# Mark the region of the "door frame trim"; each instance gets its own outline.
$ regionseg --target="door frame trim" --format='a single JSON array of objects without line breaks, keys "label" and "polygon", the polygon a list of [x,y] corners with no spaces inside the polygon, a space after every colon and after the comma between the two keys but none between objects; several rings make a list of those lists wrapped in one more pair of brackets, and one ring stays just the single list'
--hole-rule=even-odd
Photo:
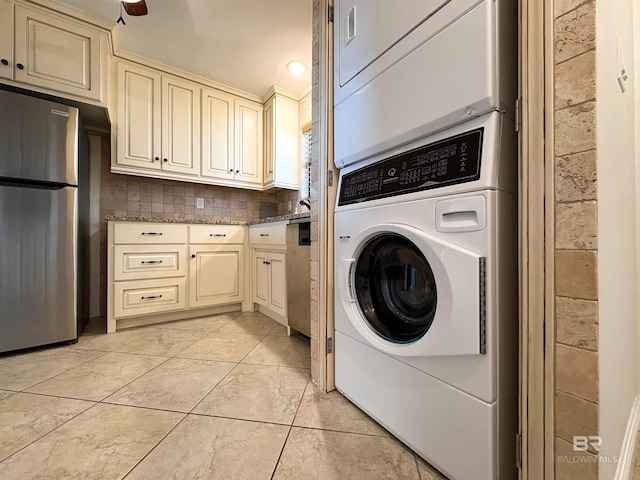
[{"label": "door frame trim", "polygon": [[519,65],[521,117],[520,126],[519,230],[520,306],[520,387],[519,426],[522,444],[520,479],[531,479],[554,478],[554,394],[554,306],[553,209],[545,208],[553,205],[554,186],[553,143],[553,0],[520,0],[520,55]]},{"label": "door frame trim", "polygon": [[319,43],[318,50],[319,56],[318,107],[319,111],[318,140],[318,189],[317,193],[318,231],[318,328],[317,349],[318,367],[317,380],[319,389],[327,392],[335,389],[335,355],[333,345],[329,354],[327,348],[330,338],[332,343],[335,336],[334,325],[334,230],[333,217],[337,188],[338,172],[334,169],[333,143],[333,24],[329,19],[329,11],[333,4],[333,0],[319,0],[320,25],[318,29]]}]

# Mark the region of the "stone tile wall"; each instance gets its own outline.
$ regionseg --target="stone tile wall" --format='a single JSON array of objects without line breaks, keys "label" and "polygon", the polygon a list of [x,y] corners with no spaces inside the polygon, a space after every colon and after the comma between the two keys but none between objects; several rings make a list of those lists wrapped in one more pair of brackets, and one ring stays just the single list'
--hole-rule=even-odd
[{"label": "stone tile wall", "polygon": [[[555,376],[555,457],[593,456],[596,452],[574,452],[573,437],[577,435],[598,435],[598,337],[596,152],[595,113],[596,104],[595,85],[595,0],[554,0],[554,78],[555,234],[555,317],[556,339]],[[555,479],[593,480],[598,478],[598,464],[594,462],[576,463],[556,462]]]},{"label": "stone tile wall", "polygon": [[[110,170],[111,159],[110,134],[95,134],[101,136],[101,192],[100,207],[101,229],[101,315],[106,315],[106,265],[107,231],[106,215],[121,215],[178,219],[183,220],[205,219],[251,221],[260,218],[260,202],[276,202],[276,194],[241,189],[125,175],[121,174],[112,174]],[[195,201],[197,197],[204,198],[205,209],[195,209]]]}]

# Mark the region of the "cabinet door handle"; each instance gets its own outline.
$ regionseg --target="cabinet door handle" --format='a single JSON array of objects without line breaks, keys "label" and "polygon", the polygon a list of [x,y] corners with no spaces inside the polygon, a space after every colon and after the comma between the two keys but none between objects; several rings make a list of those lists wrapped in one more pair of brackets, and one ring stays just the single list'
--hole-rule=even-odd
[{"label": "cabinet door handle", "polygon": [[141,298],[142,300],[149,299],[153,299],[162,298],[162,295],[159,295],[155,296],[145,296],[147,297],[143,296]]},{"label": "cabinet door handle", "polygon": [[1,64],[7,66],[9,64],[8,60],[3,58],[3,59],[0,60],[0,63],[3,63]]},{"label": "cabinet door handle", "polygon": [[263,237],[267,237],[270,235],[267,233],[261,233],[260,236]]},{"label": "cabinet door handle", "polygon": [[241,172],[238,170],[236,170],[236,173],[238,174]]},{"label": "cabinet door handle", "polygon": [[168,162],[168,159],[166,158],[163,159],[164,162]]},{"label": "cabinet door handle", "polygon": [[211,236],[209,237],[226,237],[226,234],[222,234],[213,233],[209,235]]},{"label": "cabinet door handle", "polygon": [[269,170],[269,172],[267,173],[272,174],[273,172],[273,170]]},{"label": "cabinet door handle", "polygon": [[228,171],[231,173],[233,173],[233,168],[232,168]]},{"label": "cabinet door handle", "polygon": [[193,254],[191,256],[192,260],[194,258],[196,258],[196,256],[197,255]]},{"label": "cabinet door handle", "polygon": [[20,63],[16,64],[17,68],[21,70],[25,69],[24,68],[24,65]]},{"label": "cabinet door handle", "polygon": [[141,264],[159,264],[164,262],[161,260],[154,260],[152,261],[141,261]]},{"label": "cabinet door handle", "polygon": [[144,236],[160,236],[164,234],[161,232],[142,232],[141,234]]},{"label": "cabinet door handle", "polygon": [[160,161],[160,158],[156,156],[155,159],[155,161]]},{"label": "cabinet door handle", "polygon": [[266,265],[270,265],[270,262],[266,261],[263,261],[263,264]]}]

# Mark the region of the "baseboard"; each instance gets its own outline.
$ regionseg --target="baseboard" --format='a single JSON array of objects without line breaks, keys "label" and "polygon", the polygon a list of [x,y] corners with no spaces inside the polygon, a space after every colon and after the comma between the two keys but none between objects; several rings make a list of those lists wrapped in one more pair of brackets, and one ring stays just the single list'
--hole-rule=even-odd
[{"label": "baseboard", "polygon": [[637,435],[640,428],[640,395],[638,395],[634,401],[632,409],[629,417],[618,465],[614,479],[617,480],[633,480],[631,476],[634,463],[634,451]]}]

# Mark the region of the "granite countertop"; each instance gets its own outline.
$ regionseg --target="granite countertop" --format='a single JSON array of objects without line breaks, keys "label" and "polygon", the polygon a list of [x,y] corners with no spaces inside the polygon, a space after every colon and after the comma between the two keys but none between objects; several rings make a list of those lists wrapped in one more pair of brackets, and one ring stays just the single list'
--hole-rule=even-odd
[{"label": "granite countertop", "polygon": [[310,212],[303,212],[305,213],[291,214],[285,215],[265,218],[247,222],[247,225],[252,226],[250,225],[255,225],[282,221],[299,219],[310,218]]},{"label": "granite countertop", "polygon": [[245,221],[232,221],[218,220],[212,219],[208,220],[168,219],[160,217],[143,217],[120,215],[106,215],[105,218],[108,221],[120,221],[143,222],[171,223],[192,224],[201,224],[224,225],[238,225],[245,226],[249,223]]},{"label": "granite countertop", "polygon": [[199,220],[178,219],[157,217],[153,217],[118,215],[106,215],[105,218],[108,221],[152,222],[163,223],[205,224],[218,225],[253,225],[283,221],[310,218],[310,212],[303,212],[305,213],[291,214],[265,218],[251,221],[215,220],[216,219],[205,220],[197,219]]}]

